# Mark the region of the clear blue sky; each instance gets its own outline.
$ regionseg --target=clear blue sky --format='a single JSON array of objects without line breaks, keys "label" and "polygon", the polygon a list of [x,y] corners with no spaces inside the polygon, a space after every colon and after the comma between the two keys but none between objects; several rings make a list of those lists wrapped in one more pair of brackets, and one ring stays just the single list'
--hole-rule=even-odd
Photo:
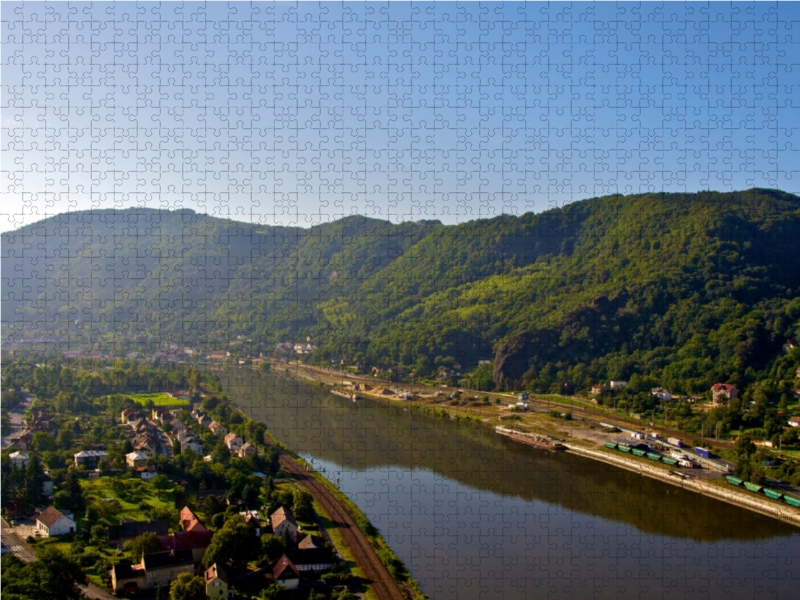
[{"label": "clear blue sky", "polygon": [[505,212],[519,214],[598,195],[652,191],[730,190],[765,186],[800,192],[797,133],[800,90],[800,10],[796,3],[573,3],[299,3],[2,3],[2,231],[68,210],[138,206],[192,209],[248,221],[306,225],[356,213],[395,220],[435,218],[454,223]]}]

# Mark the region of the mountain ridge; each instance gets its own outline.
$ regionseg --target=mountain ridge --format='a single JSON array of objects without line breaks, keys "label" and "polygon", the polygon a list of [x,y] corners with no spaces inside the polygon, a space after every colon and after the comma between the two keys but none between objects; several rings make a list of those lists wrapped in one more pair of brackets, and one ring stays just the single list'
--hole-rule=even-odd
[{"label": "mountain ridge", "polygon": [[[8,335],[22,322],[39,323],[68,335],[79,320],[83,336],[146,333],[156,338],[197,341],[241,335],[269,344],[312,337],[320,346],[312,361],[337,356],[379,365],[405,364],[424,374],[456,361],[471,364],[494,358],[493,384],[501,388],[558,386],[555,379],[571,381],[578,366],[593,377],[602,372],[627,376],[635,371],[658,372],[682,362],[678,354],[694,335],[705,336],[707,346],[681,380],[691,390],[711,376],[730,379],[749,362],[761,369],[785,339],[800,337],[793,302],[800,286],[800,244],[793,233],[800,224],[800,197],[778,190],[756,189],[726,193],[610,195],[583,200],[537,214],[501,215],[450,226],[428,220],[397,223],[355,215],[305,228],[250,224],[186,211],[108,209],[58,215],[2,235],[4,287],[2,317]],[[740,352],[732,358],[724,350],[732,338]],[[722,342],[719,329],[727,326],[736,330]],[[745,335],[747,319],[760,325]],[[506,352],[521,345],[528,348],[520,355]]]}]

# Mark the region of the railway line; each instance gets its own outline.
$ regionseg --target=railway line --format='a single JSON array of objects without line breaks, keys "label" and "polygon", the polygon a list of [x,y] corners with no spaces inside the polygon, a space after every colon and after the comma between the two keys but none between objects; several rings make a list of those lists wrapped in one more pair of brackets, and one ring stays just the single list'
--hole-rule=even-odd
[{"label": "railway line", "polygon": [[407,596],[403,592],[380,560],[369,541],[350,516],[328,490],[312,476],[305,472],[296,462],[282,453],[279,458],[280,465],[302,483],[327,513],[334,524],[341,532],[345,541],[365,576],[371,581],[374,591],[379,600],[407,600]]}]

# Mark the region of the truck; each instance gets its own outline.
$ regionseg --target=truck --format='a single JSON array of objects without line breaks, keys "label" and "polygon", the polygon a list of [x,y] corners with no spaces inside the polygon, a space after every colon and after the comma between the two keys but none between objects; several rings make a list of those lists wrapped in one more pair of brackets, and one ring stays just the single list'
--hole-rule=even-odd
[{"label": "truck", "polygon": [[679,448],[683,448],[683,444],[681,440],[677,438],[668,438],[668,442],[673,445]]},{"label": "truck", "polygon": [[696,447],[694,450],[697,454],[706,458],[711,458],[712,454],[710,450],[704,448]]}]

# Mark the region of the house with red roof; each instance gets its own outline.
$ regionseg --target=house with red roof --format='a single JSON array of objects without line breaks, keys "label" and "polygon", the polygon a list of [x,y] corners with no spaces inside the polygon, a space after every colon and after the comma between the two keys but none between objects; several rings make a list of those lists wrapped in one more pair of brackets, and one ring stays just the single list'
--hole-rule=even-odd
[{"label": "house with red roof", "polygon": [[711,387],[713,402],[714,405],[721,405],[726,403],[729,401],[738,397],[737,387],[734,385],[718,383]]}]

